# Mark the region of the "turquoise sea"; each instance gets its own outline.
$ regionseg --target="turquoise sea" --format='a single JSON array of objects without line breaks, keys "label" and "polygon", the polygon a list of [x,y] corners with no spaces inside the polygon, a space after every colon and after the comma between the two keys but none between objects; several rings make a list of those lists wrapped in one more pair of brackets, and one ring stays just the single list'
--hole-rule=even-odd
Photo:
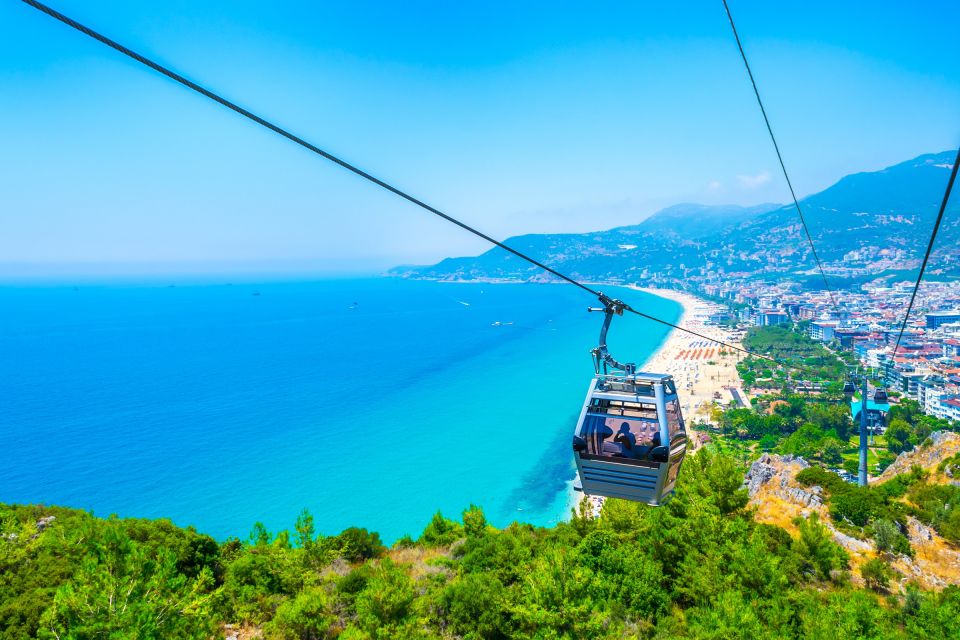
[{"label": "turquoise sea", "polygon": [[[493,523],[501,527],[516,519],[544,526],[567,517],[567,487],[575,474],[568,441],[593,369],[588,351],[595,345],[602,316],[584,312],[595,300],[567,285],[437,283],[372,277],[368,279],[226,283],[165,282],[0,286],[0,501],[56,504],[90,509],[103,516],[167,517],[218,537],[246,536],[256,520],[272,531],[291,528],[300,509],[309,507],[324,534],[357,525],[378,531],[389,542],[404,534],[418,535],[436,510],[455,518],[471,502],[482,506]],[[615,320],[609,343],[616,357],[643,362],[663,341],[668,329],[647,320],[630,317]],[[679,304],[639,292],[607,288],[647,312],[675,322],[680,314]]]}]

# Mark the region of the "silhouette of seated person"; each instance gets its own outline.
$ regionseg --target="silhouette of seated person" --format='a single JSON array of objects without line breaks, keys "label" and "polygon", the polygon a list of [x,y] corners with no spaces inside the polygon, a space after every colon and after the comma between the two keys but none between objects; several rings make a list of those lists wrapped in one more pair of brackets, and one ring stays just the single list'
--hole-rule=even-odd
[{"label": "silhouette of seated person", "polygon": [[587,449],[588,453],[609,455],[608,447],[613,444],[605,441],[607,438],[611,437],[614,433],[611,427],[606,424],[606,420],[601,416],[593,416],[585,433],[588,447]]},{"label": "silhouette of seated person", "polygon": [[648,454],[649,459],[658,462],[666,462],[669,457],[669,447],[662,446],[662,441],[659,431],[654,434]]},{"label": "silhouette of seated person", "polygon": [[613,439],[614,443],[620,444],[620,455],[631,458],[637,458],[641,453],[642,447],[637,447],[637,443],[636,436],[630,430],[630,426],[629,422],[624,421]]}]

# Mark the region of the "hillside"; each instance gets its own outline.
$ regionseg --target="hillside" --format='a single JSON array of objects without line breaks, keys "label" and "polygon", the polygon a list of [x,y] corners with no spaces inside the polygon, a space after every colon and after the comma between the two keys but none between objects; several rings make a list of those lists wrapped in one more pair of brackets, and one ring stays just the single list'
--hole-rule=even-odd
[{"label": "hillside", "polygon": [[960,452],[960,434],[949,432],[934,432],[927,441],[918,448],[901,453],[882,475],[872,480],[878,482],[883,482],[901,474],[908,473],[915,467],[920,467],[937,481],[944,483],[950,482],[954,478],[950,475],[950,469],[943,465]]},{"label": "hillside", "polygon": [[[248,540],[220,541],[162,520],[100,519],[81,511],[55,507],[0,505],[0,635],[5,638],[340,638],[346,640],[381,638],[463,639],[696,638],[877,638],[960,637],[960,589],[907,589],[903,592],[858,587],[856,554],[833,542],[836,528],[811,513],[821,508],[811,499],[804,508],[809,516],[774,526],[760,509],[755,517],[741,472],[732,459],[703,449],[686,461],[676,495],[660,509],[609,499],[598,518],[578,517],[549,529],[517,524],[498,530],[488,525],[479,507],[469,507],[456,522],[437,514],[418,540],[404,539],[387,550],[374,532],[351,528],[335,536],[318,536],[311,515],[302,512],[293,531],[272,534],[256,524]],[[779,507],[814,491],[799,486],[767,459],[774,473],[747,478],[755,505],[767,491],[780,521],[787,516]],[[805,462],[782,460],[802,472]]]},{"label": "hillside", "polygon": [[[758,521],[781,527],[798,535],[797,519],[807,519],[816,514],[837,544],[844,548],[849,555],[855,581],[862,586],[863,580],[859,574],[864,564],[875,558],[884,557],[895,572],[891,582],[895,585],[894,590],[905,590],[909,584],[916,584],[926,589],[942,589],[949,585],[960,585],[960,549],[955,542],[948,541],[932,527],[922,522],[908,511],[902,514],[903,526],[902,533],[909,544],[911,553],[880,553],[873,540],[857,536],[849,525],[832,521],[824,486],[806,486],[797,479],[798,474],[811,466],[801,458],[765,454],[751,466],[745,481]],[[944,460],[955,454],[960,445],[960,436],[953,433],[942,433],[920,450],[902,454],[899,467],[903,473],[910,472],[914,460]],[[901,472],[891,471],[892,467],[874,481],[878,484],[892,480]],[[936,477],[931,482],[940,482]]]},{"label": "hillside", "polygon": [[[583,234],[532,234],[509,238],[505,243],[573,276],[590,281],[666,283],[735,275],[756,279],[788,277],[805,282],[815,266],[793,205],[764,205],[748,207],[683,204],[662,210],[639,224]],[[885,272],[902,275],[918,267],[953,162],[954,151],[924,155],[879,171],[849,175],[828,188],[800,201],[825,269],[836,277],[839,286],[858,277]],[[476,257],[448,258],[433,266],[395,268],[390,274],[405,277],[452,280],[461,279],[544,279],[537,269],[497,247]],[[960,275],[960,215],[960,201],[954,199],[948,209],[931,275]]]}]

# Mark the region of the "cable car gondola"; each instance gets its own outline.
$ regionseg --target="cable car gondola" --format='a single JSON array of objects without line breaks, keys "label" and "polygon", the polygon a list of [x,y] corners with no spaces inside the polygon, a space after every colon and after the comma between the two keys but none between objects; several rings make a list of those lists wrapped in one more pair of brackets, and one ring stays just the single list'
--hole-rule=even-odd
[{"label": "cable car gondola", "polygon": [[603,311],[605,315],[598,347],[593,350],[596,375],[591,381],[573,438],[573,449],[581,488],[585,494],[627,499],[657,506],[672,492],[685,454],[687,437],[674,382],[671,375],[636,371],[635,364],[618,362],[609,353],[606,346],[606,335],[614,314],[621,315],[626,307],[621,301],[600,296],[605,308],[590,311]]},{"label": "cable car gondola", "polygon": [[888,404],[888,395],[885,389],[879,388],[875,390],[874,399],[875,404]]}]

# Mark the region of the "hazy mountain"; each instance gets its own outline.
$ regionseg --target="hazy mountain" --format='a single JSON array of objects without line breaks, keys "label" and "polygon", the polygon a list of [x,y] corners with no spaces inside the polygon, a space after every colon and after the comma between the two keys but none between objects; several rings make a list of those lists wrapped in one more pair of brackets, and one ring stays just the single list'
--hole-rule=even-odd
[{"label": "hazy mountain", "polygon": [[[584,234],[532,234],[509,238],[505,243],[575,277],[587,280],[633,281],[714,279],[729,274],[755,278],[782,277],[786,274],[801,280],[816,267],[794,206],[773,204],[751,207],[681,204],[661,210],[639,224]],[[923,254],[956,152],[928,154],[880,171],[848,175],[827,189],[803,199],[800,203],[825,270],[838,279],[916,269]],[[540,270],[497,247],[477,257],[448,258],[433,266],[394,268],[393,275],[437,279],[546,279]],[[960,218],[960,195],[949,206],[937,244],[937,258],[931,265],[932,273],[960,273]]]},{"label": "hazy mountain", "polygon": [[745,222],[761,214],[779,208],[779,204],[769,203],[748,207],[733,205],[710,206],[690,203],[683,203],[660,210],[639,224],[620,228],[625,231],[632,231],[673,234],[681,238],[694,239],[708,237],[730,226]]}]

